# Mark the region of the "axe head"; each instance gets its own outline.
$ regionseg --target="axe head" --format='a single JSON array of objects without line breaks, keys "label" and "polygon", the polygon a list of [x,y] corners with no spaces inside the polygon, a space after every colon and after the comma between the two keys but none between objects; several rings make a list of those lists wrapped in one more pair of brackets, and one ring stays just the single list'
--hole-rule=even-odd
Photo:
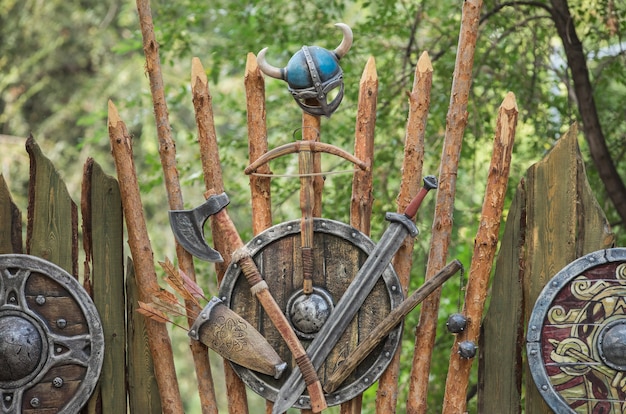
[{"label": "axe head", "polygon": [[170,224],[174,235],[176,239],[184,249],[194,256],[206,261],[215,262],[223,262],[223,258],[218,251],[209,246],[204,236],[204,225],[206,221],[210,216],[219,212],[229,204],[229,199],[225,192],[220,194],[210,196],[202,205],[190,210],[170,210],[169,213]]}]

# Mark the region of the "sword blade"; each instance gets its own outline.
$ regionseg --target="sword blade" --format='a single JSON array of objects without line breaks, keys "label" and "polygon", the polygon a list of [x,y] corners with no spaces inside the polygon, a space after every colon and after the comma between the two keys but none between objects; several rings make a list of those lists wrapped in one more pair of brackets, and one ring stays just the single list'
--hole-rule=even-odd
[{"label": "sword blade", "polygon": [[[319,369],[367,297],[405,239],[410,234],[413,238],[419,233],[413,222],[403,214],[387,213],[386,219],[391,222],[379,241],[348,287],[335,307],[334,310],[307,349],[307,353],[315,370]],[[300,397],[306,386],[301,373],[298,367],[294,367],[293,371],[280,389],[273,407],[272,414],[279,414],[287,411]]]}]

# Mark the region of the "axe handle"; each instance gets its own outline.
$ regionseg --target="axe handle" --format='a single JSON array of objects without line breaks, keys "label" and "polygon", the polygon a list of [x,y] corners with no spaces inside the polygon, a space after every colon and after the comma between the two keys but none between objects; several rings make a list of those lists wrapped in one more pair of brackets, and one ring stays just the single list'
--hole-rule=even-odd
[{"label": "axe handle", "polygon": [[324,386],[325,391],[329,393],[334,392],[343,382],[382,340],[402,321],[404,317],[429,295],[462,268],[462,264],[458,260],[454,260],[441,270],[432,278],[428,280],[409,297],[396,308],[391,311],[367,336],[327,380]]},{"label": "axe handle", "polygon": [[279,333],[286,343],[303,375],[311,401],[311,409],[315,412],[320,412],[328,407],[327,405],[322,387],[315,370],[304,348],[278,305],[269,291],[263,278],[254,261],[248,253],[226,210],[222,210],[211,217],[226,239],[235,250],[232,260],[239,265],[251,288],[251,292],[255,295]]},{"label": "axe handle", "polygon": [[244,253],[237,257],[235,254],[232,259],[237,262],[251,287],[251,292],[255,295],[262,305],[264,309],[291,351],[301,371],[311,399],[311,407],[314,412],[319,412],[326,408],[326,403],[323,390],[314,368],[301,343],[293,332],[285,316],[269,291],[266,283],[263,279],[253,259],[248,255]]}]

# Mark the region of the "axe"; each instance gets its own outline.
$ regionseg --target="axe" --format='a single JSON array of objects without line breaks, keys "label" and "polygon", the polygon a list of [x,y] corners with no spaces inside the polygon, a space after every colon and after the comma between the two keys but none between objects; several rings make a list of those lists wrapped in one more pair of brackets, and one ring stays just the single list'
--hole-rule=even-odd
[{"label": "axe", "polygon": [[218,228],[235,250],[231,261],[240,267],[250,286],[251,290],[286,343],[296,362],[311,398],[311,407],[314,412],[320,412],[325,409],[327,405],[321,384],[306,351],[294,332],[285,316],[269,291],[266,283],[249,253],[245,247],[230,217],[224,208],[228,203],[228,196],[223,193],[218,195],[213,194],[209,196],[204,204],[192,210],[179,211],[170,211],[170,222],[175,236],[181,245],[192,254],[200,253],[199,258],[221,256],[218,252],[209,247],[204,237],[203,226],[207,219],[212,215]]},{"label": "axe", "polygon": [[209,217],[218,213],[229,204],[229,199],[226,193],[222,193],[209,196],[203,204],[191,210],[169,210],[169,217],[170,223],[174,236],[184,249],[194,256],[206,261],[213,262],[224,262],[221,254],[216,250],[210,247],[206,241],[203,230],[205,222]]},{"label": "axe", "polygon": [[[391,223],[346,290],[329,317],[307,349],[312,364],[315,370],[319,369],[322,364],[354,317],[380,277],[407,236],[416,237],[419,232],[413,221],[418,209],[429,190],[439,187],[435,176],[426,176],[424,180],[424,186],[407,206],[404,214],[392,213],[386,213],[386,219]],[[279,414],[287,411],[298,399],[306,387],[303,375],[295,366],[291,374],[283,384],[277,396],[273,409],[272,414]]]}]

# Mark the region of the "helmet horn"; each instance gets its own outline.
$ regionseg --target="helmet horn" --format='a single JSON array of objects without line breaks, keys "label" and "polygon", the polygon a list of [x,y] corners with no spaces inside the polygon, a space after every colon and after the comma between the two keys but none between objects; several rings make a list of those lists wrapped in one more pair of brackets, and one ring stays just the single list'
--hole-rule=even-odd
[{"label": "helmet horn", "polygon": [[285,70],[271,65],[266,61],[265,57],[266,51],[267,53],[268,48],[266,47],[259,52],[257,56],[257,63],[261,71],[267,75],[274,78],[278,79],[285,80],[286,76]]},{"label": "helmet horn", "polygon": [[333,51],[339,60],[344,57],[350,49],[352,45],[353,39],[353,34],[351,28],[347,25],[343,23],[338,23],[334,25],[341,29],[343,33],[343,37],[342,41],[338,47]]}]

